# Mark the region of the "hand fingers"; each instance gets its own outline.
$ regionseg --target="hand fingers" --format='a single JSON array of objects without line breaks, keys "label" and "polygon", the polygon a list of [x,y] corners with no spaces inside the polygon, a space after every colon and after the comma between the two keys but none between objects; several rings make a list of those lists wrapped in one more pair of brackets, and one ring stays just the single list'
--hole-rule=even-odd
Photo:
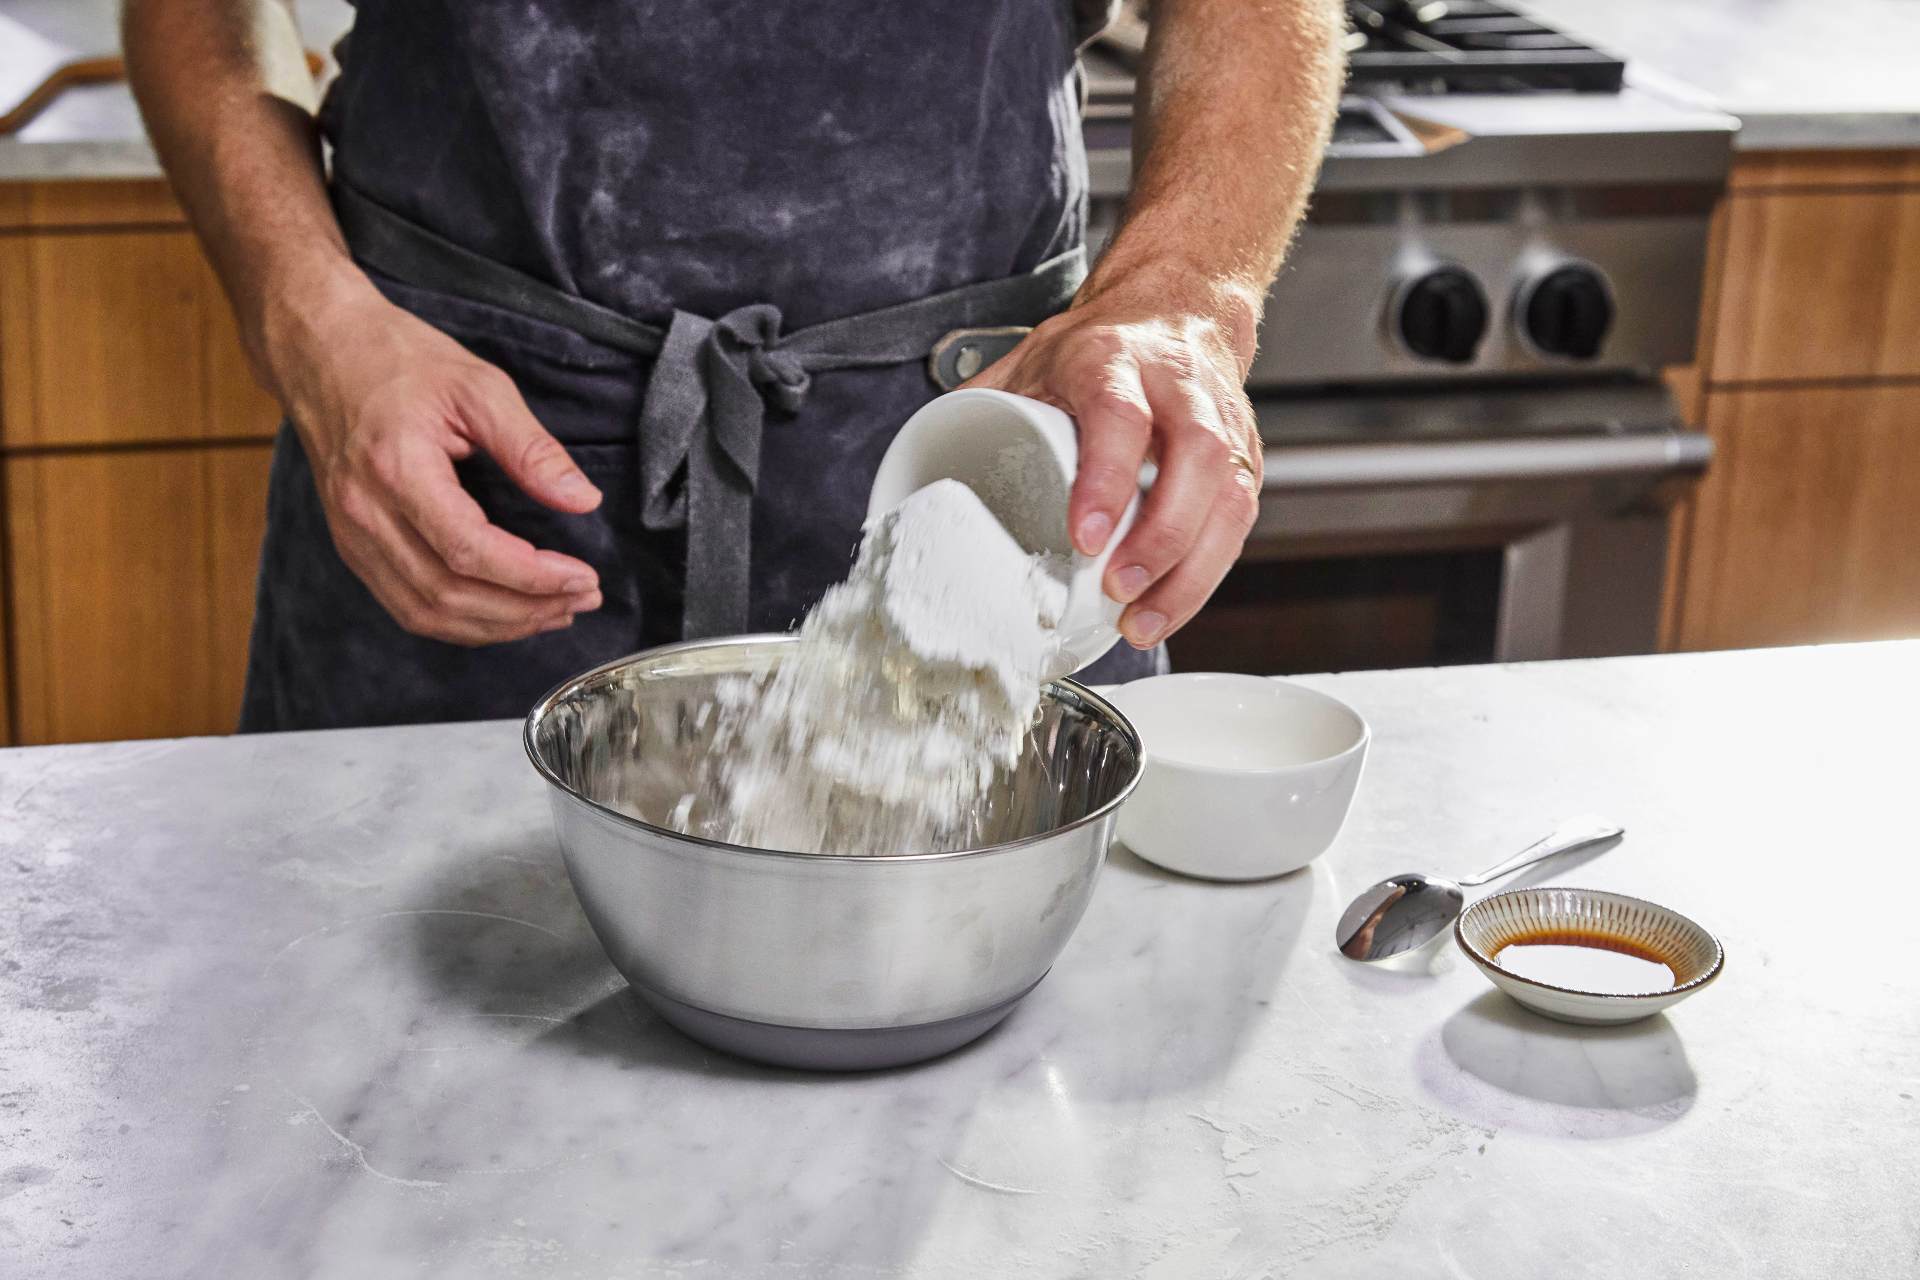
[{"label": "hand fingers", "polygon": [[438,617],[429,601],[409,582],[376,537],[357,529],[335,533],[336,546],[342,557],[395,622],[409,633],[448,642],[475,646],[491,642],[493,637],[485,629],[462,620]]},{"label": "hand fingers", "polygon": [[386,545],[390,555],[409,581],[440,616],[460,618],[507,633],[506,639],[531,634],[554,622],[569,622],[574,614],[599,608],[603,600],[597,586],[565,594],[529,594],[453,573],[414,529],[395,519]]},{"label": "hand fingers", "polygon": [[1105,548],[1128,503],[1138,491],[1140,467],[1147,449],[1154,419],[1136,366],[1128,361],[1103,362],[1069,388],[1066,400],[1079,425],[1079,456],[1077,474],[1069,504],[1069,526],[1075,546],[1085,555],[1097,555]]},{"label": "hand fingers", "polygon": [[400,447],[399,474],[390,485],[394,507],[452,573],[530,595],[578,594],[595,588],[599,576],[589,564],[561,553],[536,549],[531,543],[492,524],[476,501],[460,486],[451,461],[440,447],[424,439],[408,438]]},{"label": "hand fingers", "polygon": [[424,621],[427,614],[424,603],[371,536],[343,522],[335,527],[333,533],[336,548],[342,559],[367,588],[384,610],[405,629],[413,631],[410,621]]},{"label": "hand fingers", "polygon": [[1218,498],[1202,531],[1185,558],[1124,612],[1119,625],[1125,638],[1136,647],[1147,649],[1181,627],[1202,607],[1237,560],[1258,510],[1258,491],[1251,475],[1241,470],[1242,481]]},{"label": "hand fingers", "polygon": [[531,596],[453,575],[417,534],[377,503],[347,501],[334,536],[344,559],[399,625],[412,633],[466,646],[499,643],[570,625],[574,613],[598,607],[601,598],[597,589],[574,595]]},{"label": "hand fingers", "polygon": [[551,508],[577,514],[595,509],[602,495],[552,435],[531,414],[509,376],[490,366],[456,386],[455,393],[467,432],[527,494]]},{"label": "hand fingers", "polygon": [[1183,380],[1169,379],[1161,383],[1149,378],[1147,389],[1154,416],[1154,434],[1159,442],[1158,475],[1134,527],[1112,555],[1103,586],[1110,597],[1123,603],[1132,603],[1187,555],[1206,527],[1214,505],[1238,472],[1215,408]]}]

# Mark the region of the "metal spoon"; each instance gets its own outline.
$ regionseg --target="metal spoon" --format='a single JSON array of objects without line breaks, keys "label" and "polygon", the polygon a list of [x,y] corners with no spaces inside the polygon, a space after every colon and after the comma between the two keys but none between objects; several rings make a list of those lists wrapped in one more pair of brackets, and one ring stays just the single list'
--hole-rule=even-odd
[{"label": "metal spoon", "polygon": [[1625,829],[1588,818],[1568,819],[1546,837],[1478,875],[1457,881],[1412,872],[1385,879],[1359,895],[1342,915],[1336,930],[1337,949],[1352,959],[1375,961],[1416,949],[1450,926],[1464,908],[1463,888],[1483,885],[1547,858],[1620,838]]}]

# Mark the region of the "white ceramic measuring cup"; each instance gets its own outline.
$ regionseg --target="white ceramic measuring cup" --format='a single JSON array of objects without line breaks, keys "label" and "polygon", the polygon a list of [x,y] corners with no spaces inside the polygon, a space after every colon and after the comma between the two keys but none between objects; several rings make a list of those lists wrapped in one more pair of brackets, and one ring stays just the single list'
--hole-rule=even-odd
[{"label": "white ceramic measuring cup", "polygon": [[1087,557],[1073,548],[1067,525],[1068,496],[1077,473],[1078,437],[1074,420],[1062,410],[1034,399],[992,389],[970,387],[935,398],[907,421],[885,453],[870,494],[869,518],[885,513],[922,487],[942,479],[956,479],[972,488],[1024,550],[1069,556],[1069,595],[1060,625],[1061,656],[1049,679],[1079,671],[1103,655],[1119,638],[1117,625],[1123,606],[1106,595],[1100,585],[1113,549],[1132,525],[1140,505],[1138,494],[1129,502],[1103,552]]}]

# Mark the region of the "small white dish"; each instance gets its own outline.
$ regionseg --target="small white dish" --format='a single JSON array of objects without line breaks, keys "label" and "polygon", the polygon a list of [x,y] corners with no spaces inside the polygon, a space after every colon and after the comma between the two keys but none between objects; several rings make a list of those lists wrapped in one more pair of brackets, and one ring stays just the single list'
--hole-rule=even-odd
[{"label": "small white dish", "polygon": [[1068,498],[1077,472],[1078,434],[1074,420],[1062,410],[1037,400],[988,388],[969,388],[938,396],[904,423],[884,455],[870,493],[869,518],[885,513],[917,490],[942,479],[957,479],[974,490],[1018,543],[1029,552],[1066,556],[1070,567],[1068,602],[1059,627],[1061,660],[1049,679],[1084,669],[1108,651],[1119,638],[1117,625],[1123,606],[1106,595],[1101,585],[1111,554],[1137,517],[1141,499],[1133,497],[1102,553],[1089,557],[1074,549],[1067,526]]},{"label": "small white dish", "polygon": [[1139,730],[1148,756],[1141,783],[1119,813],[1118,836],[1137,855],[1171,871],[1198,878],[1235,881],[1263,879],[1298,870],[1326,851],[1344,824],[1359,782],[1371,733],[1362,716],[1325,693],[1283,680],[1238,674],[1190,673],[1149,678],[1112,688],[1106,695]]},{"label": "small white dish", "polygon": [[[1630,896],[1595,890],[1544,887],[1517,889],[1495,894],[1470,905],[1455,922],[1455,939],[1460,948],[1495,986],[1533,1011],[1570,1024],[1603,1025],[1632,1022],[1665,1010],[1716,980],[1724,966],[1724,951],[1717,938],[1692,920],[1663,906]],[[1641,992],[1583,990],[1521,975],[1501,965],[1498,958],[1507,947],[1530,943],[1596,947],[1664,965],[1673,973],[1671,987]]]}]

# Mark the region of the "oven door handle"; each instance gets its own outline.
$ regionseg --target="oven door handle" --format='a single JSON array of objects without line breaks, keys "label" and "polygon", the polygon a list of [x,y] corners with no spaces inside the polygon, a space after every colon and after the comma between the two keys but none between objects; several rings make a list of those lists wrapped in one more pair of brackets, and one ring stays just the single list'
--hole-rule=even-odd
[{"label": "oven door handle", "polygon": [[1268,446],[1264,451],[1264,494],[1394,486],[1696,474],[1704,472],[1713,454],[1712,440],[1702,432],[1667,432],[1595,437],[1536,437],[1438,442]]}]

